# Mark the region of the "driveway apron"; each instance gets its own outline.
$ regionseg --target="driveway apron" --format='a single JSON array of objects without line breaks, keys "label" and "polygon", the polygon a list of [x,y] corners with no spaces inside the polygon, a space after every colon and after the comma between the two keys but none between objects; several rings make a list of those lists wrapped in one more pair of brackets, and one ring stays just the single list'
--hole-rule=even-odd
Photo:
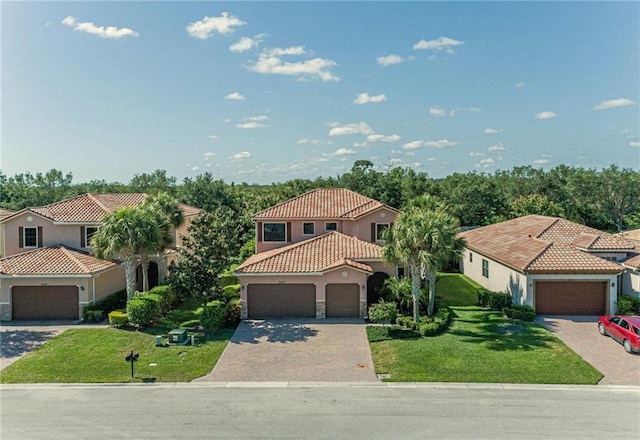
[{"label": "driveway apron", "polygon": [[640,385],[640,355],[626,353],[621,345],[613,339],[600,335],[597,329],[598,316],[537,316],[536,321],[551,331],[569,347],[604,375],[599,384],[608,385]]},{"label": "driveway apron", "polygon": [[196,381],[234,381],[269,382],[289,381],[304,382],[312,381],[333,382],[366,382],[377,381],[366,335],[364,321],[350,318],[317,320],[311,319],[285,319],[253,320],[241,322],[212,372]]}]

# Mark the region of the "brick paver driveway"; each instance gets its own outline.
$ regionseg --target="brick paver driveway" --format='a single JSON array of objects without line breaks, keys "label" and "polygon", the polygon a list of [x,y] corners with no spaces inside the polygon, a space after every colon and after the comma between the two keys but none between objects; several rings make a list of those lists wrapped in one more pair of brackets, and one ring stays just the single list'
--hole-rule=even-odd
[{"label": "brick paver driveway", "polygon": [[272,319],[264,320],[242,321],[212,372],[196,381],[241,381],[262,382],[266,381],[307,382],[364,382],[377,381],[366,336],[364,321],[357,319]]},{"label": "brick paver driveway", "polygon": [[597,329],[598,316],[537,316],[536,321],[550,330],[569,347],[589,363],[605,375],[599,384],[614,385],[640,385],[640,355],[636,354],[632,355],[628,354],[618,342],[608,337],[601,336]]}]

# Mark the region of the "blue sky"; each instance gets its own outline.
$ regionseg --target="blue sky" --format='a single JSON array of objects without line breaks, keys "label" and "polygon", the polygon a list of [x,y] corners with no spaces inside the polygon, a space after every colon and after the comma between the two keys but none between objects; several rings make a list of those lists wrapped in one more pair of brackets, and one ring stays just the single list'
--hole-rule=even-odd
[{"label": "blue sky", "polygon": [[640,170],[640,2],[104,2],[1,2],[2,109],[0,166],[5,174],[44,172],[52,168],[73,173],[75,182],[97,179],[128,182],[134,174],[161,169],[180,179],[208,172],[228,182],[266,183],[343,174],[357,159],[370,159],[377,167],[406,166],[438,178],[457,172],[492,172],[526,164],[547,169],[560,164],[600,169],[612,164]]}]

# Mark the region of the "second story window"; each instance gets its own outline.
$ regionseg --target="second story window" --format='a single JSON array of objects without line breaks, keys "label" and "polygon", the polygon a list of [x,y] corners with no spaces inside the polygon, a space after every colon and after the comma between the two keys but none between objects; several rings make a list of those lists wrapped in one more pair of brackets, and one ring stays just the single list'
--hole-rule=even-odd
[{"label": "second story window", "polygon": [[90,241],[92,236],[98,229],[99,228],[91,227],[87,227],[85,231],[86,239],[85,238],[86,247],[89,247],[91,243]]},{"label": "second story window", "polygon": [[38,243],[38,236],[37,231],[39,230],[35,227],[24,227],[23,232],[23,239],[24,247],[37,247]]},{"label": "second story window", "polygon": [[337,229],[337,223],[335,222],[329,222],[325,223],[325,230],[328,231],[336,231]]},{"label": "second story window", "polygon": [[315,224],[312,222],[304,222],[303,225],[303,235],[314,235],[315,233]]},{"label": "second story window", "polygon": [[268,242],[286,242],[286,223],[263,223],[263,241]]},{"label": "second story window", "polygon": [[379,242],[383,241],[385,231],[391,226],[387,223],[377,223],[375,227],[375,242]]},{"label": "second story window", "polygon": [[486,278],[489,278],[489,264],[488,260],[482,259],[482,276]]}]

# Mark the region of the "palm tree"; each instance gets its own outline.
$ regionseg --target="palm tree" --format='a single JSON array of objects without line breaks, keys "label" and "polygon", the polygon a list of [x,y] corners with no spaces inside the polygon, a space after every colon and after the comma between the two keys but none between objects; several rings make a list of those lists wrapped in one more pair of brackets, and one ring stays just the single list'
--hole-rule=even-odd
[{"label": "palm tree", "polygon": [[157,242],[151,244],[147,247],[141,247],[138,252],[142,269],[143,285],[142,290],[146,293],[149,289],[149,283],[148,270],[150,263],[150,254],[162,252],[166,248],[172,245],[174,241],[171,232],[182,225],[184,222],[184,214],[176,199],[167,193],[160,193],[146,200],[141,209],[155,221],[158,228],[159,233]]},{"label": "palm tree", "polygon": [[125,207],[104,217],[101,227],[91,237],[91,248],[96,257],[107,259],[118,258],[123,261],[125,266],[127,299],[132,298],[135,290],[135,270],[136,256],[154,250],[160,240],[160,229],[155,219],[144,210],[134,207]]},{"label": "palm tree", "polygon": [[428,315],[432,317],[435,303],[435,284],[437,273],[446,263],[449,259],[460,254],[464,241],[456,237],[459,227],[458,220],[442,208],[426,209],[416,206],[409,206],[408,209],[399,214],[392,228],[387,230],[383,250],[383,257],[388,263],[403,265],[408,268],[412,284],[413,318],[417,323],[419,319],[420,285],[422,279],[426,278],[429,283],[429,296]]},{"label": "palm tree", "polygon": [[412,286],[410,278],[400,278],[392,277],[385,280],[383,288],[387,293],[387,300],[396,302],[400,308],[401,313],[408,311],[412,303]]}]

